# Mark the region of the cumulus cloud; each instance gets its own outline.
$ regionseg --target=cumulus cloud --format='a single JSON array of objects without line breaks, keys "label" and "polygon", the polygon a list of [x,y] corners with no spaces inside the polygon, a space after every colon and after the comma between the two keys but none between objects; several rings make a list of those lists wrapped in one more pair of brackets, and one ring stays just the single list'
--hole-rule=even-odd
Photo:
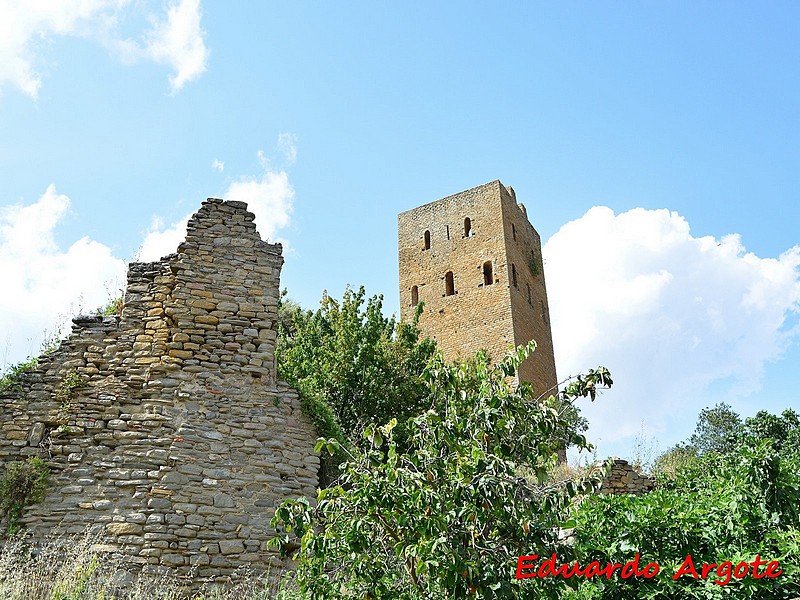
[{"label": "cumulus cloud", "polygon": [[109,299],[109,293],[115,294],[125,278],[126,266],[124,261],[114,257],[107,246],[85,237],[74,242],[65,250],[59,247],[53,236],[57,227],[69,209],[71,200],[65,195],[59,194],[51,184],[42,196],[33,204],[0,207],[0,278],[4,283],[4,292],[0,297],[0,364],[17,362],[29,354],[37,354],[45,331],[55,335],[58,324],[82,309],[89,310],[105,304]]},{"label": "cumulus cloud", "polygon": [[[173,92],[181,89],[186,83],[195,79],[205,71],[209,52],[205,45],[201,22],[200,0],[181,0],[176,4],[162,4],[124,0],[52,0],[45,2],[33,2],[29,0],[0,0],[0,85],[9,84],[35,99],[42,84],[42,47],[57,36],[78,36],[94,40],[117,51],[128,62],[148,60],[171,67],[175,73],[169,78]],[[120,22],[143,13],[150,19],[151,29],[142,33],[140,42],[119,38],[116,32]],[[166,13],[160,18],[155,15],[159,12]]]},{"label": "cumulus cloud", "polygon": [[166,20],[154,21],[152,30],[147,33],[143,53],[156,62],[169,65],[176,72],[169,78],[173,93],[179,91],[186,83],[199,77],[206,69],[209,52],[204,42],[204,33],[201,27],[200,0],[179,0],[181,1],[168,7]]},{"label": "cumulus cloud", "polygon": [[82,2],[30,2],[22,0],[0,0],[0,84],[8,82],[32,97],[36,97],[41,85],[41,76],[35,71],[36,51],[42,40],[51,35],[74,35],[87,23],[98,17],[102,11],[112,8],[119,3],[106,0],[86,0]]},{"label": "cumulus cloud", "polygon": [[759,389],[766,362],[777,359],[800,335],[800,329],[788,326],[800,313],[800,245],[789,249],[777,258],[760,258],[745,249],[738,234],[720,238],[692,236],[686,219],[673,211],[636,209],[616,215],[607,207],[594,207],[579,219],[564,225],[544,247],[557,368],[561,377],[601,364],[608,366],[615,378],[615,388],[594,404],[582,407],[591,425],[591,437],[613,443],[638,435],[644,420],[648,434],[663,430],[668,422],[682,412],[692,424],[699,409],[709,404],[703,392],[712,384],[729,386],[729,393],[746,394]]},{"label": "cumulus cloud", "polygon": [[136,256],[136,260],[146,262],[155,261],[169,254],[176,252],[178,245],[185,239],[188,221],[192,214],[188,214],[168,227],[166,227],[162,218],[158,217],[154,217]]},{"label": "cumulus cloud", "polygon": [[217,159],[216,159],[214,160],[213,160],[211,165],[212,169],[217,171],[221,173],[222,172],[224,171],[224,162],[221,161]]},{"label": "cumulus cloud", "polygon": [[256,224],[263,239],[275,241],[277,231],[289,225],[293,206],[294,190],[285,171],[273,171],[269,170],[256,177],[242,177],[230,185],[224,195],[226,199],[243,201],[247,203],[249,210],[256,215]]},{"label": "cumulus cloud", "polygon": [[[262,168],[263,172],[255,176],[243,176],[232,182],[223,195],[223,199],[242,201],[248,203],[248,209],[256,215],[255,223],[262,238],[272,241],[279,241],[276,237],[277,232],[290,224],[294,198],[294,191],[286,171],[270,168],[270,162],[260,149],[256,154]],[[177,222],[168,227],[164,227],[163,221],[158,218],[154,219],[140,249],[139,260],[146,261],[153,261],[175,251],[178,245],[185,237],[187,223],[192,214],[188,214]]]}]

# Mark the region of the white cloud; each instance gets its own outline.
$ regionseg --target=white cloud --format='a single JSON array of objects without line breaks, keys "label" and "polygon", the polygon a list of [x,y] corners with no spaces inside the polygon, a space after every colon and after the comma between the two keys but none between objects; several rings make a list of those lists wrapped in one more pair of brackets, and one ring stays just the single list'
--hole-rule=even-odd
[{"label": "white cloud", "polygon": [[54,238],[56,228],[69,209],[71,199],[57,192],[52,184],[34,204],[0,207],[0,279],[5,283],[0,300],[0,364],[17,362],[29,354],[37,354],[45,331],[53,334],[59,322],[69,318],[80,309],[90,310],[107,303],[110,294],[115,294],[125,278],[126,267],[125,262],[114,257],[109,247],[85,237],[78,240],[65,250],[59,248]]},{"label": "white cloud", "polygon": [[135,260],[145,262],[156,261],[167,255],[177,251],[177,247],[184,239],[186,235],[187,225],[191,214],[189,214],[167,228],[164,228],[163,219],[156,217],[152,219],[150,227],[142,243]]},{"label": "white cloud", "polygon": [[104,10],[112,9],[123,3],[110,0],[84,0],[79,2],[61,1],[52,1],[0,0],[0,84],[8,82],[32,97],[36,98],[41,84],[41,77],[34,67],[37,47],[50,35],[76,35],[86,23],[98,18]]},{"label": "white cloud", "polygon": [[147,33],[144,53],[155,61],[172,67],[176,73],[170,78],[171,90],[176,93],[188,82],[196,79],[205,71],[209,53],[204,41],[204,33],[201,27],[201,19],[200,0],[181,0],[176,4],[169,5],[166,21],[156,21],[151,31]]},{"label": "white cloud", "polygon": [[289,166],[296,162],[297,154],[297,137],[295,133],[279,133],[277,147],[283,155],[284,159]]},{"label": "white cloud", "polygon": [[[231,183],[223,195],[223,199],[242,201],[248,203],[248,209],[256,215],[255,223],[262,238],[273,242],[278,241],[285,242],[276,238],[276,233],[290,224],[294,198],[294,191],[286,171],[271,169],[269,160],[260,149],[256,154],[264,172],[256,176],[244,176]],[[140,248],[139,261],[153,261],[176,251],[178,245],[185,238],[186,226],[191,213],[166,229],[160,219],[155,218]]]},{"label": "white cloud", "polygon": [[289,225],[293,206],[294,190],[285,171],[274,171],[268,170],[258,177],[243,177],[231,184],[224,194],[225,199],[242,201],[248,203],[248,209],[256,215],[255,222],[262,237],[267,240],[275,241],[275,236],[277,231]]},{"label": "white cloud", "polygon": [[738,235],[728,235],[719,240],[709,237],[694,238],[684,217],[670,211],[636,209],[616,215],[607,207],[594,207],[581,218],[564,225],[546,244],[544,252],[557,366],[560,378],[601,364],[610,367],[616,386],[594,404],[581,406],[591,425],[590,438],[618,443],[639,433],[643,420],[649,433],[659,432],[680,412],[692,424],[699,409],[707,405],[702,395],[711,383],[729,385],[731,393],[746,394],[759,389],[766,362],[779,358],[790,343],[800,337],[799,329],[786,327],[800,312],[800,245],[789,249],[776,259],[760,258],[745,250]]},{"label": "white cloud", "polygon": [[[153,2],[133,2],[125,0],[0,0],[0,86],[9,84],[35,99],[42,84],[42,46],[57,36],[78,36],[94,40],[108,47],[115,48],[127,62],[149,60],[170,66],[174,71],[169,81],[173,92],[181,89],[184,84],[195,79],[205,71],[209,52],[204,43],[199,0],[181,0],[178,4],[160,5],[166,8],[166,15],[161,20],[153,16]],[[151,30],[142,34],[142,42],[118,39],[116,32],[119,22],[141,13],[150,16]]]},{"label": "white cloud", "polygon": [[224,162],[217,159],[213,160],[211,165],[212,169],[213,169],[221,173],[222,172],[224,171]]}]

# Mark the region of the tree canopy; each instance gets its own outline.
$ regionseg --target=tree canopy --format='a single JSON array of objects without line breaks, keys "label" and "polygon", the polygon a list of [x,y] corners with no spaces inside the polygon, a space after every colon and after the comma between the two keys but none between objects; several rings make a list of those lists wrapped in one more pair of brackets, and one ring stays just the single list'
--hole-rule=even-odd
[{"label": "tree canopy", "polygon": [[[436,356],[422,374],[433,407],[410,421],[407,452],[400,452],[394,435],[395,419],[382,426],[369,425],[363,433],[364,446],[352,449],[336,485],[320,491],[315,507],[304,499],[290,501],[278,508],[273,524],[285,532],[277,542],[286,546],[294,536],[300,539],[298,575],[299,588],[310,598],[381,598],[404,599],[481,597],[486,598],[526,598],[553,597],[564,581],[541,580],[523,585],[514,576],[519,556],[533,552],[571,552],[560,536],[572,498],[597,487],[603,471],[599,469],[580,480],[548,485],[546,476],[556,457],[553,432],[570,430],[557,410],[533,397],[529,386],[509,387],[507,380],[532,350],[532,344],[506,357],[500,364],[492,367],[482,353],[467,365],[449,365]],[[603,384],[605,369],[586,377],[573,391],[580,394]],[[570,442],[581,448],[587,447],[585,437],[573,432]],[[335,451],[338,441],[322,439],[317,447]],[[519,477],[520,466],[526,465],[531,479]]]},{"label": "tree canopy", "polygon": [[[360,443],[360,432],[369,424],[381,425],[394,418],[403,426],[406,420],[419,414],[430,407],[430,396],[420,375],[435,351],[435,343],[421,337],[415,318],[411,323],[399,322],[382,314],[382,296],[373,296],[367,300],[364,287],[355,290],[347,287],[341,302],[325,294],[318,310],[312,312],[293,307],[287,311],[283,306],[277,356],[279,372],[287,381],[298,386],[303,391],[320,395],[333,411],[339,424],[352,443]],[[289,311],[291,319],[284,316]]]}]

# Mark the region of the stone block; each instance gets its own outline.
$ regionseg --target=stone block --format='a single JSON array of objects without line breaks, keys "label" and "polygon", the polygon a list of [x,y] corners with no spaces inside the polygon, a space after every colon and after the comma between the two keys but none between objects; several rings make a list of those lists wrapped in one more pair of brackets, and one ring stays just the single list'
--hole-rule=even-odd
[{"label": "stone block", "polygon": [[231,540],[220,540],[219,545],[220,553],[224,555],[241,554],[245,549],[243,542],[237,539]]}]

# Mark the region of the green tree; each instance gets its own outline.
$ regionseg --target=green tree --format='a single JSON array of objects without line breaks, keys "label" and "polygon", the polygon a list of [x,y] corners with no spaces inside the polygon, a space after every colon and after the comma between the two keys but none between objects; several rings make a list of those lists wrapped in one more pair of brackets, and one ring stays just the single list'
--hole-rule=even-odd
[{"label": "green tree", "polygon": [[771,414],[766,411],[760,411],[753,417],[746,419],[743,428],[743,434],[758,439],[771,439],[776,451],[792,454],[800,451],[800,415],[792,409],[787,409],[779,416]]},{"label": "green tree", "polygon": [[407,419],[416,416],[431,406],[429,394],[421,375],[428,361],[435,351],[435,345],[430,339],[422,339],[417,324],[417,317],[409,324],[382,316],[382,295],[366,299],[364,287],[357,290],[347,288],[341,302],[325,294],[317,311],[303,311],[283,298],[282,303],[277,358],[280,375],[307,395],[315,395],[327,404],[351,443],[361,443],[360,433],[368,424],[382,424],[395,417],[400,424],[399,429],[404,432]]},{"label": "green tree", "polygon": [[27,459],[6,463],[4,475],[0,481],[0,518],[6,519],[5,528],[7,534],[14,534],[20,529],[19,519],[25,506],[42,501],[46,492],[46,485],[50,470],[47,464],[39,457],[28,457]]},{"label": "green tree", "polygon": [[725,453],[731,451],[736,445],[740,437],[742,424],[740,416],[726,403],[720,403],[712,408],[706,408],[700,411],[698,417],[694,434],[689,438],[689,443],[700,455],[712,452],[717,453]]},{"label": "green tree", "polygon": [[301,306],[288,295],[288,290],[283,289],[280,295],[278,305],[278,319],[277,323],[279,343],[283,348],[287,340],[294,340],[297,333],[295,325],[295,319],[302,311]]},{"label": "green tree", "polygon": [[[563,417],[546,403],[537,401],[526,384],[512,390],[506,382],[533,349],[533,344],[507,356],[498,366],[490,366],[483,353],[466,365],[446,365],[438,355],[425,370],[424,381],[435,406],[409,422],[409,450],[399,453],[394,433],[396,419],[383,426],[369,425],[364,432],[364,449],[353,450],[336,485],[320,491],[315,507],[304,499],[286,501],[276,512],[273,524],[285,533],[274,541],[285,548],[294,536],[300,538],[297,578],[302,591],[310,598],[382,598],[403,599],[480,597],[485,598],[555,598],[565,582],[548,579],[522,585],[515,578],[518,556],[532,553],[571,552],[558,536],[573,497],[594,489],[601,479],[602,469],[579,481],[545,484],[556,450],[552,434],[565,428]],[[599,384],[600,375],[585,378],[576,390],[579,394]],[[589,447],[584,437],[575,433],[569,441],[581,448]],[[517,475],[523,463],[533,476],[532,482]],[[318,448],[335,449],[339,442],[321,439]]]}]

